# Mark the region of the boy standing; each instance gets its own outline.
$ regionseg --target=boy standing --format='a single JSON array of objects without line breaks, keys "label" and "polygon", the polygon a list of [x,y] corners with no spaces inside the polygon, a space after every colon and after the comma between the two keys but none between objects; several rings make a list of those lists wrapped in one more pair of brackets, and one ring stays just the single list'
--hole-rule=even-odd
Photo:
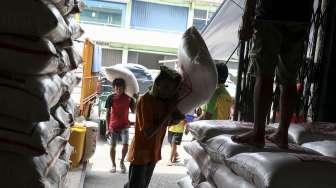
[{"label": "boy standing", "polygon": [[123,187],[128,188],[147,188],[149,184],[156,164],[161,158],[161,149],[167,126],[178,122],[185,117],[177,109],[177,92],[181,81],[181,77],[177,72],[161,66],[161,72],[155,80],[152,90],[141,96],[138,102],[136,111],[135,134],[129,149],[128,160],[130,161],[129,176],[129,182]]},{"label": "boy standing", "polygon": [[115,150],[117,142],[121,140],[123,145],[122,152],[122,157],[120,163],[121,173],[126,173],[126,168],[124,164],[124,160],[128,150],[129,132],[129,121],[128,117],[130,108],[133,113],[135,109],[135,101],[124,93],[126,85],[123,79],[118,78],[113,80],[112,84],[114,91],[114,93],[110,95],[107,99],[105,106],[107,109],[106,126],[107,124],[107,134],[111,145],[110,154],[111,159],[112,163],[112,167],[111,172],[116,173]]},{"label": "boy standing", "polygon": [[198,120],[217,120],[215,119],[223,120],[230,119],[230,109],[233,103],[233,99],[232,98],[228,92],[225,87],[225,83],[227,79],[228,75],[228,69],[226,65],[222,63],[218,64],[216,64],[216,66],[218,74],[218,85],[216,90],[214,94],[208,103],[203,106],[202,105],[202,110],[201,115]]},{"label": "boy standing", "polygon": [[179,161],[178,160],[177,146],[181,144],[184,130],[186,124],[186,120],[182,120],[177,124],[170,126],[168,130],[168,142],[169,142],[171,146],[170,161],[168,162],[168,166],[170,166],[175,164]]}]

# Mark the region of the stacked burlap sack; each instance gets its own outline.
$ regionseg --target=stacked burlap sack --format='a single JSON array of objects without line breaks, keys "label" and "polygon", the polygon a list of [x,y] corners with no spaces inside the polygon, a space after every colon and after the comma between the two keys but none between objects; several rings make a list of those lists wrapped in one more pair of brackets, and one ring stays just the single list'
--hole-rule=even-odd
[{"label": "stacked burlap sack", "polygon": [[81,57],[72,46],[74,40],[81,36],[83,32],[81,28],[74,18],[74,14],[78,13],[83,7],[83,3],[79,0],[12,0],[4,2],[0,8],[2,15],[0,19],[0,56],[1,60],[0,73],[0,166],[0,187],[60,187],[64,185],[69,166],[72,149],[68,142],[70,131],[74,118],[74,102],[69,98],[73,89],[79,82],[79,78],[75,75],[74,71],[81,62]]},{"label": "stacked burlap sack", "polygon": [[[195,139],[184,147],[186,151],[191,157],[186,163],[189,177],[182,179],[178,184],[183,187],[246,188],[258,187],[265,188],[279,188],[284,187],[307,188],[320,187],[327,188],[336,187],[336,160],[335,156],[322,155],[327,151],[331,154],[335,147],[327,149],[328,148],[318,150],[313,147],[305,147],[309,144],[306,143],[301,146],[295,142],[295,138],[308,141],[310,146],[319,142],[323,142],[318,147],[331,146],[336,135],[332,136],[336,128],[335,124],[316,123],[314,124],[300,124],[291,125],[289,132],[289,140],[292,142],[288,150],[281,149],[271,143],[266,143],[265,148],[261,149],[246,145],[237,144],[231,141],[231,135],[239,134],[251,130],[253,124],[221,120],[206,120],[189,123],[189,130]],[[276,130],[277,125],[273,125],[267,128],[267,133],[270,134]]]}]

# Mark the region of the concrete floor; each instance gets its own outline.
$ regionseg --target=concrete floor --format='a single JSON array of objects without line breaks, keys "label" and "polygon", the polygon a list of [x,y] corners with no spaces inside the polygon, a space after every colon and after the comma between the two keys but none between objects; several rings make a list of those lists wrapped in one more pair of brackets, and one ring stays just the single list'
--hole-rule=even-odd
[{"label": "concrete floor", "polygon": [[[121,146],[117,146],[117,154],[116,158],[117,162],[117,173],[110,173],[109,171],[111,168],[111,163],[109,155],[109,145],[101,140],[97,144],[96,151],[94,155],[90,160],[90,164],[85,179],[84,188],[123,188],[124,183],[126,183],[128,179],[128,174],[121,174],[120,171],[118,160],[121,156]],[[149,188],[178,188],[177,181],[182,178],[186,176],[186,168],[182,165],[185,158],[190,158],[188,154],[183,150],[183,144],[191,140],[191,135],[186,135],[188,136],[184,136],[182,144],[178,149],[180,155],[180,159],[181,163],[176,166],[167,166],[167,162],[169,157],[170,151],[170,147],[167,141],[166,137],[164,143],[162,150],[162,159],[156,166]],[[133,128],[130,131],[130,142],[133,135]],[[127,161],[126,166],[128,169],[129,164]]]}]

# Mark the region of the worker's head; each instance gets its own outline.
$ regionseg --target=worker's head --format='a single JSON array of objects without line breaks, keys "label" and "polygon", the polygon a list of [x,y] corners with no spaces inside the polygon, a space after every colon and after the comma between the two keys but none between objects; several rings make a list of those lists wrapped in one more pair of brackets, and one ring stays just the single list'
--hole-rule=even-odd
[{"label": "worker's head", "polygon": [[216,65],[218,76],[218,84],[224,84],[226,81],[228,77],[228,69],[226,65],[227,64],[221,63],[217,63]]},{"label": "worker's head", "polygon": [[155,80],[152,90],[152,94],[157,97],[161,99],[170,99],[174,97],[176,97],[178,90],[179,85],[180,87],[180,83],[182,78],[180,74],[175,71],[163,66],[161,66],[160,69],[160,73]]},{"label": "worker's head", "polygon": [[120,78],[117,78],[113,80],[112,85],[113,88],[116,94],[119,95],[123,94],[125,91],[125,82],[124,80]]}]

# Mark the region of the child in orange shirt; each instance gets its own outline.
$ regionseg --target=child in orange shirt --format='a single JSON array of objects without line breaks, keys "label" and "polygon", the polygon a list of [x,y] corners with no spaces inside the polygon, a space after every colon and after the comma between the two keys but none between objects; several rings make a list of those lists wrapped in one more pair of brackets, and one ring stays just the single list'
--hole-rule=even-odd
[{"label": "child in orange shirt", "polygon": [[177,93],[181,80],[181,76],[176,72],[165,67],[161,67],[161,71],[155,81],[151,91],[140,97],[136,109],[135,134],[129,149],[128,158],[130,162],[129,173],[129,182],[125,184],[124,188],[147,188],[149,184],[156,164],[161,158],[161,149],[167,126],[178,122],[185,117],[177,109]]}]

